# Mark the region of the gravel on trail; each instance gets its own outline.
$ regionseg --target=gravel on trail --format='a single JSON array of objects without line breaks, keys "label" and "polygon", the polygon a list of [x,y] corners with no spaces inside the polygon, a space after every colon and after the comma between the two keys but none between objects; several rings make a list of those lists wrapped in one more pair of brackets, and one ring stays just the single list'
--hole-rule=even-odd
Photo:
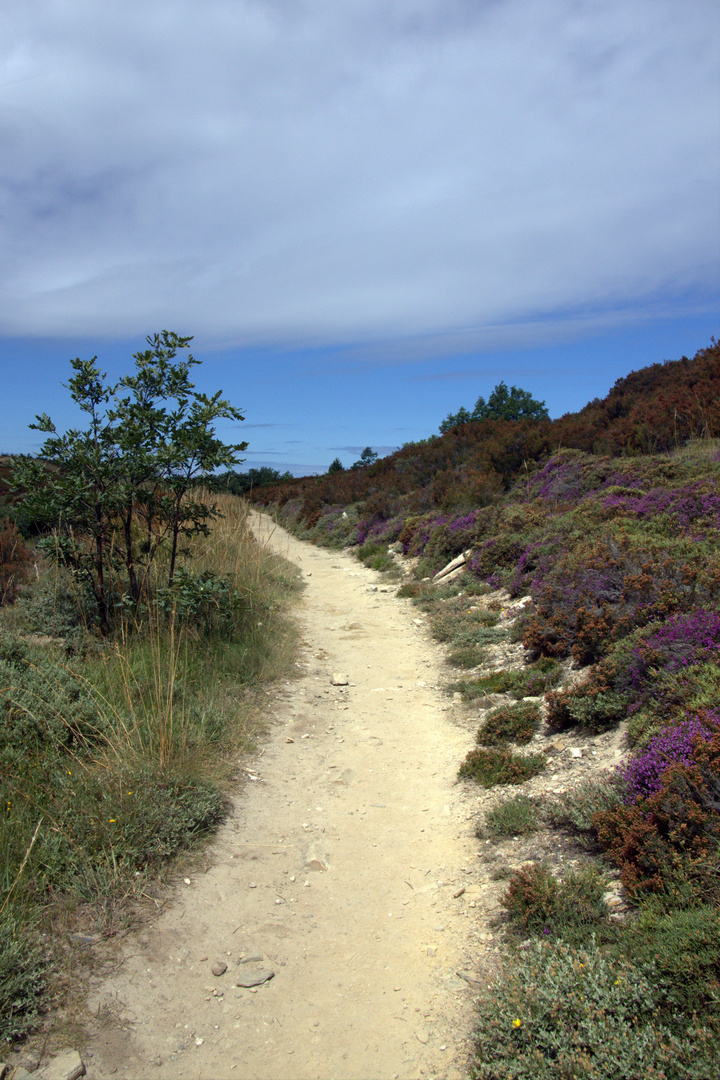
[{"label": "gravel on trail", "polygon": [[456,780],[458,766],[474,742],[473,729],[453,719],[453,708],[439,686],[444,657],[410,601],[397,598],[395,587],[345,553],[319,549],[289,536],[265,517],[253,516],[255,534],[301,568],[306,588],[297,609],[304,639],[299,678],[280,684],[271,700],[271,732],[263,747],[241,766],[242,784],[232,812],[209,848],[206,871],[193,873],[179,886],[158,918],[126,938],[115,974],[96,983],[88,998],[88,1038],[83,1053],[89,1079],[221,1080],[232,1077],[268,1080],[410,1078],[460,1078],[466,1071],[474,1003],[491,940],[486,918],[498,912],[497,887],[488,892],[487,870],[479,861],[474,825],[481,792]]}]

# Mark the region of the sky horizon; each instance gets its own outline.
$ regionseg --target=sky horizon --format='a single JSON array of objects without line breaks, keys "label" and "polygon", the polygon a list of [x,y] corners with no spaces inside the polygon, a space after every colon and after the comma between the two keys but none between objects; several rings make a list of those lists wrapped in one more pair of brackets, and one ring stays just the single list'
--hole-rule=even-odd
[{"label": "sky horizon", "polygon": [[692,355],[720,334],[720,11],[707,0],[562,0],[382,0],[107,0],[7,0],[0,18],[0,340],[0,452],[36,452],[43,440],[27,428],[36,413],[49,412],[60,428],[76,421],[63,388],[71,357],[96,355],[111,379],[128,372],[146,334],[167,328],[193,337],[197,386],[211,393],[221,389],[247,420],[219,430],[226,442],[249,440],[244,467],[267,465],[299,475],[325,471],[335,456],[348,466],[368,444],[381,454],[436,432],[443,418],[503,381],[527,389],[557,417],[607,393],[616,379],[650,363]]}]

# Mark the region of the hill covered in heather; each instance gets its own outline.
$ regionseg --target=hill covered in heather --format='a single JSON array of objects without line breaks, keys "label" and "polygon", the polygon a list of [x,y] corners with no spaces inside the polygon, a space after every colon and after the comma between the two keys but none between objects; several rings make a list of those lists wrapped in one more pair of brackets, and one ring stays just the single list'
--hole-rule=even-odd
[{"label": "hill covered in heather", "polygon": [[546,656],[571,656],[587,664],[633,629],[677,612],[716,606],[720,597],[720,568],[715,557],[720,528],[720,346],[714,341],[693,358],[655,364],[619,380],[606,397],[559,419],[465,422],[438,436],[410,445],[366,468],[277,484],[254,492],[254,498],[295,533],[327,546],[356,545],[375,559],[388,551],[416,557],[418,578],[434,574],[452,558],[465,552],[467,571],[486,584],[506,587],[514,597],[531,590],[535,604],[523,630],[526,647]]}]

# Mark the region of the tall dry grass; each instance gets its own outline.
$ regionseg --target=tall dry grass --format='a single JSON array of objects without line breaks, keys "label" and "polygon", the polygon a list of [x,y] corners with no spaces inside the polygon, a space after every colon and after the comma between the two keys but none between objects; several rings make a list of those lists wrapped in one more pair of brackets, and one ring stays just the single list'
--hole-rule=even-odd
[{"label": "tall dry grass", "polygon": [[[58,625],[43,626],[44,613],[62,611],[69,627],[73,586],[58,568],[50,569],[32,596],[0,621],[0,1040],[17,1038],[31,1023],[42,992],[42,965],[58,959],[51,944],[57,924],[113,928],[122,916],[123,906],[173,859],[221,821],[227,805],[227,778],[263,731],[263,710],[259,706],[270,680],[290,670],[297,636],[287,608],[299,585],[295,570],[251,536],[246,504],[232,495],[209,496],[222,512],[207,535],[193,538],[173,595],[157,588],[154,601],[132,618],[119,619],[112,639],[101,641],[75,628],[71,653],[56,640]],[[48,935],[38,953],[37,929]],[[28,973],[18,984],[18,970]]]}]

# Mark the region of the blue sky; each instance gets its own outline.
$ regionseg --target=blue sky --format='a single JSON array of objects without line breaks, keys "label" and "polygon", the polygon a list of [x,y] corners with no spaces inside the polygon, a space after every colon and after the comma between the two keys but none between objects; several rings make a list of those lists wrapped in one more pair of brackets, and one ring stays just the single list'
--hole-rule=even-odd
[{"label": "blue sky", "polygon": [[720,13],[711,0],[312,0],[5,0],[0,19],[0,451],[36,451],[40,440],[26,427],[36,412],[49,412],[60,428],[74,420],[63,388],[70,357],[96,355],[111,378],[125,372],[148,332],[166,328],[193,335],[199,387],[223,393],[246,412],[245,423],[222,431],[229,441],[248,439],[247,465],[268,464],[300,474],[324,471],[335,455],[349,465],[368,444],[381,453],[434,432],[446,413],[471,404],[503,378],[545,400],[553,417],[580,407],[634,368],[697,351],[720,333]]}]

